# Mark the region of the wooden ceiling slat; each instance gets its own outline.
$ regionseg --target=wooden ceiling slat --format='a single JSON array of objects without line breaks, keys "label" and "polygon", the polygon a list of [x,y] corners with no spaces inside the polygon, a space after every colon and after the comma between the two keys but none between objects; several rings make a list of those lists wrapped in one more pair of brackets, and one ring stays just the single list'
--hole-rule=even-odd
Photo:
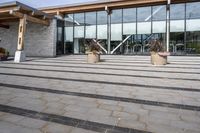
[{"label": "wooden ceiling slat", "polygon": [[[49,21],[45,20],[44,20],[37,18],[27,15],[26,16],[27,18],[26,19],[31,22],[41,24],[49,26],[47,25],[49,25]],[[24,14],[19,12],[10,12],[10,14],[14,16],[19,18],[23,18],[24,16]]]}]

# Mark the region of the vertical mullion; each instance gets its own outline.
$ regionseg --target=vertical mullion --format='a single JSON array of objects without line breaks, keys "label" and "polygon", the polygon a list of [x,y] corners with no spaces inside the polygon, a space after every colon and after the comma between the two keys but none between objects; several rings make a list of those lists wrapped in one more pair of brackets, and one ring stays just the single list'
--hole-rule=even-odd
[{"label": "vertical mullion", "polygon": [[187,23],[186,18],[186,14],[187,8],[186,7],[186,3],[183,5],[185,5],[185,9],[184,13],[185,11],[184,16],[185,14],[184,19],[184,50],[185,54],[187,54],[186,51],[187,53],[186,49],[187,48],[186,44],[187,46],[186,41],[186,36],[187,38],[186,29],[186,21]]},{"label": "vertical mullion", "polygon": [[[84,12],[84,38],[83,39],[84,45],[86,41],[85,42],[86,32],[86,14],[85,16],[86,12]],[[80,47],[79,50],[80,52]],[[85,49],[84,52],[85,54]],[[79,44],[79,46],[80,46],[80,45]]]},{"label": "vertical mullion", "polygon": [[98,31],[97,26],[97,10],[96,13],[96,41],[97,39],[97,29]]},{"label": "vertical mullion", "polygon": [[138,8],[136,8],[136,43],[137,45],[138,37]]},{"label": "vertical mullion", "polygon": [[153,34],[153,6],[151,6],[151,17],[152,15],[151,20],[151,34]]},{"label": "vertical mullion", "polygon": [[75,53],[74,50],[74,43],[75,33],[74,29],[75,31],[74,18],[74,12],[73,14],[73,55]]}]

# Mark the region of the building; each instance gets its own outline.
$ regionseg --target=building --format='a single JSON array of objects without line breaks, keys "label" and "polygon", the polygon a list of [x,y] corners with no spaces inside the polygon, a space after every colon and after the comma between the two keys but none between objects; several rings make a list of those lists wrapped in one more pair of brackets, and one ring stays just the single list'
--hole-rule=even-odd
[{"label": "building", "polygon": [[[168,0],[107,0],[71,5],[65,5],[57,7],[49,7],[41,9],[30,9],[21,13],[30,15],[32,12],[32,17],[42,18],[38,14],[34,15],[34,10],[40,12],[43,16],[52,15],[56,16],[48,19],[49,25],[45,26],[40,24],[35,24],[31,22],[28,22],[25,37],[25,51],[27,56],[53,56],[67,54],[85,54],[87,42],[92,39],[97,39],[101,41],[101,46],[103,54],[148,54],[148,42],[152,39],[159,39],[164,44],[166,49],[176,55],[196,55],[200,54],[200,11],[199,13],[200,5],[199,0],[171,0],[171,2]],[[1,37],[0,47],[4,47],[8,49],[13,56],[17,48],[18,28],[18,20],[11,18],[1,17],[2,9],[7,8],[13,5],[20,7],[29,7],[25,5],[18,2],[13,3],[0,4],[0,27],[5,27],[0,29],[0,39]]]}]

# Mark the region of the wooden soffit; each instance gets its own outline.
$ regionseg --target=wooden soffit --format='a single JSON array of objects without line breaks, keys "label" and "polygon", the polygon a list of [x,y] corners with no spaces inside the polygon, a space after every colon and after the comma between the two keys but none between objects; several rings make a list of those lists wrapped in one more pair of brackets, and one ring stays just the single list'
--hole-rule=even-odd
[{"label": "wooden soffit", "polygon": [[51,15],[47,14],[43,12],[28,6],[18,2],[10,2],[8,3],[4,3],[0,4],[0,24],[3,25],[4,25],[9,22],[17,21],[21,18],[22,18],[26,15],[28,21],[35,23],[46,25],[49,25],[49,19],[51,19],[54,17]]},{"label": "wooden soffit", "polygon": [[[58,14],[58,11],[60,14],[69,13],[74,13],[79,12],[90,11],[105,10],[105,6],[106,7],[112,10],[113,9],[123,8],[130,7],[136,7],[152,5],[167,4],[167,0],[110,0],[106,2],[101,2],[101,0],[100,1],[100,2],[89,3],[78,5],[61,6],[59,7],[52,7],[41,9],[43,12],[51,14]],[[190,2],[197,1],[199,0],[172,0],[172,4],[173,3]]]}]

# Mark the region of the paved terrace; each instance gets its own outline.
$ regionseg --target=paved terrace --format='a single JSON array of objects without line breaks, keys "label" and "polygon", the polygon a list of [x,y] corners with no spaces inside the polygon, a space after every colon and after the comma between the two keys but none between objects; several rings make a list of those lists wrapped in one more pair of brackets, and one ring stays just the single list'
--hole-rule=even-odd
[{"label": "paved terrace", "polygon": [[200,57],[170,57],[168,61],[172,62],[166,66],[160,67],[151,66],[149,57],[145,56],[102,56],[103,62],[96,64],[89,64],[85,63],[86,56],[73,55],[55,58],[35,58],[21,64],[14,64],[13,61],[0,62],[0,133],[98,133],[149,133],[153,132],[158,133],[200,133]]}]

